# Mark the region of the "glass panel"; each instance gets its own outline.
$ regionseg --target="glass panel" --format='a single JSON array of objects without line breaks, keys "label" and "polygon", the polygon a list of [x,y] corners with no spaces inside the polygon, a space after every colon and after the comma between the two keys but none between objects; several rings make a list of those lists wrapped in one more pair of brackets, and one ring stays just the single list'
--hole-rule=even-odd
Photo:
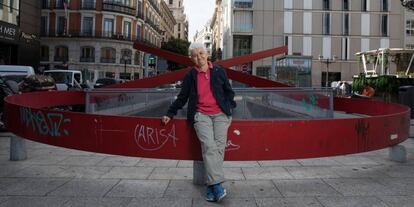
[{"label": "glass panel", "polygon": [[[333,93],[332,89],[316,89],[294,88],[267,89],[250,88],[246,89],[235,89],[236,94],[235,99],[237,106],[233,112],[233,119],[257,120],[318,119],[333,118]],[[151,117],[159,117],[164,116],[169,105],[174,101],[179,91],[175,89],[98,89],[91,91],[87,91],[86,110],[90,113],[112,115],[121,115]],[[183,110],[178,111],[177,118],[186,118],[186,105]]]}]

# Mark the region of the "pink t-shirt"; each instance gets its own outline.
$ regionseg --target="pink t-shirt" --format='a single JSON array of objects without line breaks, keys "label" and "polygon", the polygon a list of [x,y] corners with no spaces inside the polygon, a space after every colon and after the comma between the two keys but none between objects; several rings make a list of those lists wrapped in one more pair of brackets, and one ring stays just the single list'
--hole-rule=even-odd
[{"label": "pink t-shirt", "polygon": [[218,105],[216,100],[211,89],[211,71],[213,67],[212,63],[208,62],[209,69],[205,72],[204,73],[201,69],[196,67],[197,75],[197,88],[198,96],[197,111],[202,113],[211,115],[220,113],[222,111]]}]

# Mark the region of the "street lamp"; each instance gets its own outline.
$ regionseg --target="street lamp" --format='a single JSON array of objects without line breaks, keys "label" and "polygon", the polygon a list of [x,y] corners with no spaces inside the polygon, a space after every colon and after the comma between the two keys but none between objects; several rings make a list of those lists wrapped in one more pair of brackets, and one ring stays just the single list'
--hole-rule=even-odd
[{"label": "street lamp", "polygon": [[127,62],[129,59],[128,55],[124,55],[123,54],[122,59],[124,63],[124,76],[126,77],[127,72],[126,71],[127,65],[126,67],[127,63]]},{"label": "street lamp", "polygon": [[325,87],[330,87],[328,86],[329,84],[329,64],[336,62],[337,56],[332,56],[332,58],[325,58],[321,55],[319,55],[318,59],[321,63],[325,63],[326,65],[326,80]]}]

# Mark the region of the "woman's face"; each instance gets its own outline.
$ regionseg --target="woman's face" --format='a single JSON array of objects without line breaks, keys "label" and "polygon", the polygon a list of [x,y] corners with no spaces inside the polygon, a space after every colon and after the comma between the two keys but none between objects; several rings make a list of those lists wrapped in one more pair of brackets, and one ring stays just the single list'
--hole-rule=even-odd
[{"label": "woman's face", "polygon": [[202,48],[196,48],[191,50],[191,59],[195,64],[197,67],[201,68],[201,67],[206,65],[207,64],[208,56],[207,52]]}]

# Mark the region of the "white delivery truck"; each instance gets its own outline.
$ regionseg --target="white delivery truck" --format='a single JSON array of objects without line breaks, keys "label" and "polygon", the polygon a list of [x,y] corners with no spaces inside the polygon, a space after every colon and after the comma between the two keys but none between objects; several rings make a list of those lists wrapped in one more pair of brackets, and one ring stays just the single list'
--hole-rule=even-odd
[{"label": "white delivery truck", "polygon": [[83,82],[82,75],[81,71],[75,70],[49,70],[44,72],[45,75],[48,75],[52,77],[55,81],[57,90],[58,90],[81,89],[82,87]]}]

